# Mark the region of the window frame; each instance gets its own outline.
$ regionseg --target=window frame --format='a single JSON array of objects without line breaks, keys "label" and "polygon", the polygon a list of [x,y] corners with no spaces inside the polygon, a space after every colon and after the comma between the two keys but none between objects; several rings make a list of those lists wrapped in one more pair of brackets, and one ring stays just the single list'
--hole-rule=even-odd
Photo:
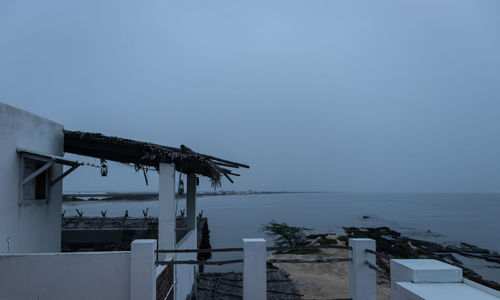
[{"label": "window frame", "polygon": [[[19,155],[19,172],[18,205],[43,204],[48,204],[50,197],[50,191],[54,184],[55,184],[61,180],[70,173],[83,164],[77,161],[68,160],[62,157],[42,154],[31,151],[25,149],[17,148],[17,151]],[[35,192],[34,199],[24,199],[24,185],[29,182],[37,179],[35,178],[44,173],[45,179],[45,199],[36,199],[36,189]],[[56,163],[69,166],[71,167],[58,176],[54,179],[52,179],[53,175],[52,168]],[[37,162],[40,162],[35,171],[29,175],[25,176],[25,169],[26,159]]]},{"label": "window frame", "polygon": [[[27,153],[21,153],[20,159],[19,180],[19,205],[40,204],[48,204],[50,196],[50,184],[49,186],[51,172],[50,172],[54,163],[48,160],[25,154]],[[36,199],[36,184],[35,182],[34,198],[30,199],[25,199],[25,185],[35,180],[40,175],[45,176],[45,198]],[[27,161],[25,160],[29,160],[29,163],[34,163],[36,167],[35,171],[27,177],[25,173]],[[26,181],[26,178],[36,172],[43,168],[41,173]]]}]

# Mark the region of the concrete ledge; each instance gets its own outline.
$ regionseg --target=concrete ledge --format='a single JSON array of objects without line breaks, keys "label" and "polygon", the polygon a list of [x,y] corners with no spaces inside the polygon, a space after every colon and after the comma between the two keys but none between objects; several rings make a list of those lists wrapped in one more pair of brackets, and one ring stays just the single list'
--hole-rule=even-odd
[{"label": "concrete ledge", "polygon": [[400,282],[396,282],[392,299],[419,300],[476,300],[498,300],[498,298],[490,294],[466,284],[462,283],[422,283]]},{"label": "concrete ledge", "polygon": [[[390,268],[391,278],[395,278],[395,282],[431,283],[461,283],[463,280],[462,269],[433,259],[392,259],[390,262]],[[390,288],[394,288],[393,283]]]}]

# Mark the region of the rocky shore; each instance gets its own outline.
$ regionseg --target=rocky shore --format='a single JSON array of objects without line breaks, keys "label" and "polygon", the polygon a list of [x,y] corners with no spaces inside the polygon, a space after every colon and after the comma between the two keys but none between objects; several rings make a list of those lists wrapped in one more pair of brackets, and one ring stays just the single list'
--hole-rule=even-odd
[{"label": "rocky shore", "polygon": [[[308,245],[315,246],[332,244],[347,245],[348,238],[370,238],[377,241],[377,251],[391,258],[425,258],[436,259],[462,268],[464,277],[494,289],[500,290],[500,285],[496,282],[484,279],[478,274],[465,266],[455,255],[457,254],[466,257],[481,259],[496,264],[500,267],[500,254],[465,243],[452,246],[444,246],[437,243],[409,238],[387,227],[369,228],[346,227],[344,230],[346,235],[338,235],[330,233],[307,235]],[[321,299],[348,298],[348,263],[323,263],[319,264],[307,263],[296,264],[290,263],[276,263],[272,265],[287,272],[300,293],[305,298]],[[299,252],[283,253],[275,253],[269,258],[284,259],[323,259],[331,257],[349,257],[348,249],[326,248],[316,252],[306,253]],[[390,281],[377,273],[377,299],[390,299]],[[377,265],[387,273],[390,273],[388,261],[377,257]]]},{"label": "rocky shore", "polygon": [[[472,270],[464,266],[464,263],[457,258],[456,254],[466,257],[480,259],[500,265],[500,254],[466,243],[461,243],[458,245],[450,245],[444,246],[437,243],[415,239],[403,236],[402,234],[387,227],[369,228],[345,227],[344,229],[348,238],[355,237],[364,237],[376,240],[376,247],[378,252],[385,254],[393,258],[427,258],[439,260],[454,265],[463,269],[464,277],[476,282],[500,291],[500,284],[496,282],[484,279],[478,274]],[[388,272],[389,268],[388,264],[385,260],[377,258],[377,264]]]}]

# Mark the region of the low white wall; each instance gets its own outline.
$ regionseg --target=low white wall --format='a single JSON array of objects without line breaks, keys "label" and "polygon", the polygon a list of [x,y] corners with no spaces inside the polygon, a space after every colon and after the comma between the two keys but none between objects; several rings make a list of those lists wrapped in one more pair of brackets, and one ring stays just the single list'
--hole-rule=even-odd
[{"label": "low white wall", "polygon": [[[187,295],[191,293],[194,282],[195,271],[197,269],[197,265],[178,264],[180,265],[175,265],[174,274],[174,282],[176,282],[175,291],[175,296],[174,294],[176,300],[185,300]],[[188,233],[177,245],[176,249],[197,249],[197,230],[195,229]],[[177,253],[175,260],[179,261],[184,260],[197,260],[197,253]]]},{"label": "low white wall", "polygon": [[91,252],[87,253],[65,253],[0,255],[0,300],[45,300],[68,299],[77,300],[81,299],[106,300],[117,300],[130,299],[130,252]]}]

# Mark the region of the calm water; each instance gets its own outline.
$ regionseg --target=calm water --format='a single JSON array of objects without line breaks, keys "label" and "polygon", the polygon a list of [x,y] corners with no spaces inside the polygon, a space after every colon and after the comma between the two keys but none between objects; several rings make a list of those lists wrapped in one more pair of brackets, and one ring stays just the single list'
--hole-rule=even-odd
[{"label": "calm water", "polygon": [[[323,233],[328,232],[343,233],[342,226],[361,226],[368,227],[387,226],[411,237],[439,242],[444,244],[457,243],[461,241],[500,252],[500,194],[379,194],[357,193],[298,193],[290,194],[220,196],[198,197],[198,210],[203,210],[204,216],[208,217],[209,227],[211,231],[211,243],[214,248],[241,246],[242,237],[265,237],[259,230],[259,226],[273,219],[291,225],[313,228],[313,232]],[[100,216],[100,211],[106,209],[108,216],[121,216],[127,208],[130,216],[142,216],[142,210],[148,208],[150,215],[157,216],[158,205],[157,201],[146,201],[134,202],[119,202],[67,204],[63,205],[66,215],[76,215],[75,208],[83,211],[85,216]],[[500,269],[488,267],[487,263],[474,259],[464,262],[486,278],[500,282]],[[215,254],[214,259],[237,257],[242,254]],[[226,271],[235,267],[212,267],[211,270]],[[185,202],[180,199],[178,209],[184,209]],[[371,216],[363,220],[362,216]]]}]

